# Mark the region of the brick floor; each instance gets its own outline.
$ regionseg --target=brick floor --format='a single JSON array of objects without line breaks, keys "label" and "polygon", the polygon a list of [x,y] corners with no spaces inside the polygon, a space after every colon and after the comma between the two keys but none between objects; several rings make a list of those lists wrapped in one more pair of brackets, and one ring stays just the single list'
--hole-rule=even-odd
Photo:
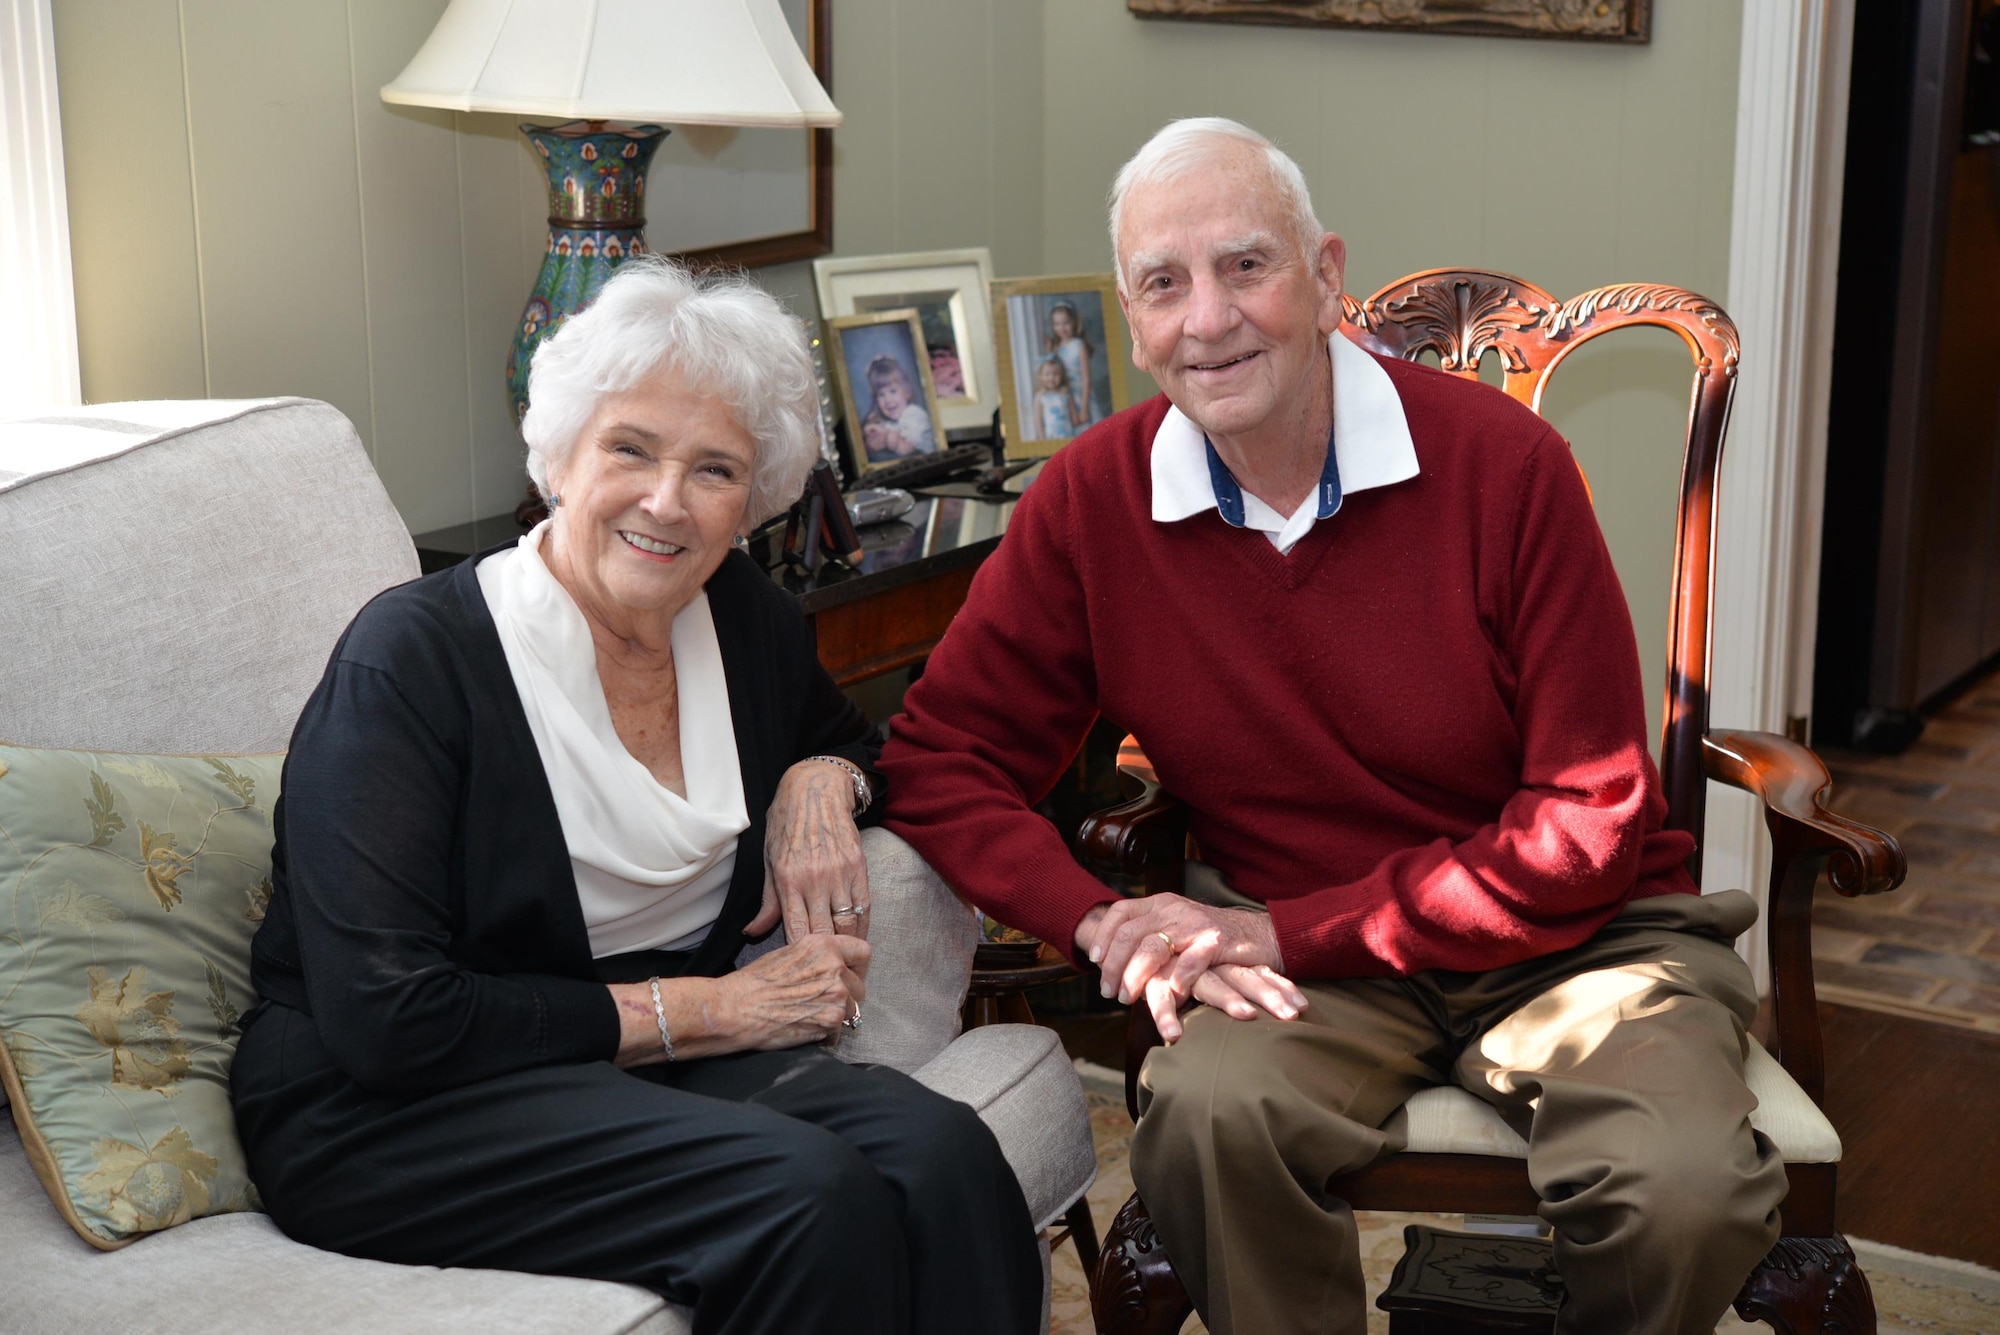
[{"label": "brick floor", "polygon": [[1822,881],[1815,907],[1815,980],[1821,999],[2000,1033],[2000,677],[1995,675],[1930,721],[1922,737],[1900,757],[1882,757],[1829,749],[1822,751],[1836,782],[1830,805],[1840,814],[1895,834],[1909,858],[1910,872],[1904,887],[1889,895],[1849,901]]}]

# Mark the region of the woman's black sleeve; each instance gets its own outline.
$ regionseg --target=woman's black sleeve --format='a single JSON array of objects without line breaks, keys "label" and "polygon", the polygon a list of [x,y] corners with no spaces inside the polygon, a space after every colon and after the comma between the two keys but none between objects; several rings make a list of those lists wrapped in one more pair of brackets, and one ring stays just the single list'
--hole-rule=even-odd
[{"label": "woman's black sleeve", "polygon": [[418,709],[389,671],[336,656],[298,723],[285,773],[282,816],[286,882],[310,1007],[329,1055],[363,1086],[389,1092],[416,1092],[457,1086],[536,1065],[612,1058],[618,1046],[619,1022],[609,991],[596,981],[532,973],[483,973],[464,967],[453,956],[455,843],[479,835],[464,809],[471,744],[464,712],[434,700]]}]

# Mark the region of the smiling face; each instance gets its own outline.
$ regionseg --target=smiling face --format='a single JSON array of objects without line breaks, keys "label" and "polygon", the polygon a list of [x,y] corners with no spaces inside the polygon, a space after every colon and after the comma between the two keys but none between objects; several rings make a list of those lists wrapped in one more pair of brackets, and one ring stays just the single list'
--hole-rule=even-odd
[{"label": "smiling face", "polygon": [[898,420],[910,401],[910,393],[900,377],[892,377],[878,386],[875,392],[876,405],[883,415],[892,421]]},{"label": "smiling face", "polygon": [[1119,297],[1133,334],[1135,364],[1155,377],[1171,401],[1214,440],[1253,449],[1309,419],[1321,369],[1328,366],[1326,339],[1338,325],[1344,245],[1334,234],[1325,234],[1312,254],[1302,255],[1283,201],[1257,149],[1235,145],[1219,148],[1210,163],[1174,181],[1135,186],[1122,203],[1118,243],[1123,282]]},{"label": "smiling face", "polygon": [[1044,361],[1039,368],[1039,380],[1040,388],[1045,391],[1058,391],[1064,387],[1064,372],[1059,362],[1051,361]]},{"label": "smiling face", "polygon": [[1076,318],[1068,308],[1058,306],[1052,312],[1050,318],[1052,332],[1059,341],[1067,341],[1076,335]]},{"label": "smiling face", "polygon": [[719,398],[691,390],[677,373],[664,370],[626,392],[604,396],[570,453],[550,477],[551,489],[561,496],[544,554],[551,571],[597,627],[627,640],[660,636],[719,567],[747,515],[757,443]]}]

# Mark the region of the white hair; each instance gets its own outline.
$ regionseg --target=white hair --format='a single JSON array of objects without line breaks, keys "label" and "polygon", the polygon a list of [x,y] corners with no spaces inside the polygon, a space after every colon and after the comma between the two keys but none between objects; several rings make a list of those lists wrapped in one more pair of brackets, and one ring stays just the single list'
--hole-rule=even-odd
[{"label": "white hair", "polygon": [[586,309],[568,318],[533,354],[522,433],[529,449],[528,472],[543,497],[550,495],[549,479],[575,447],[604,395],[621,393],[665,370],[679,374],[693,390],[718,396],[757,445],[745,524],[757,525],[796,500],[819,453],[817,393],[804,331],[774,297],[735,273],[695,275],[682,263],[649,253],[624,262]]},{"label": "white hair", "polygon": [[1296,162],[1268,139],[1239,121],[1221,117],[1196,117],[1171,121],[1142,146],[1118,172],[1109,194],[1109,226],[1119,291],[1126,291],[1125,257],[1120,250],[1120,227],[1123,204],[1130,191],[1139,186],[1168,184],[1211,165],[1234,145],[1245,145],[1261,150],[1263,162],[1287,214],[1287,230],[1310,265],[1324,231],[1316,215],[1304,175]]}]

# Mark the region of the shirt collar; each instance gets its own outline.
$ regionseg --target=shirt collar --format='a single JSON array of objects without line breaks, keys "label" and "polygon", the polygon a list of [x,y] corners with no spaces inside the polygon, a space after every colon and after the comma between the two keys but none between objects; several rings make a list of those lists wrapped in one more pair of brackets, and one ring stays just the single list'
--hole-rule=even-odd
[{"label": "shirt collar", "polygon": [[[1342,496],[1417,477],[1419,466],[1405,413],[1392,379],[1374,357],[1337,332],[1328,338],[1334,379],[1334,421],[1330,456],[1322,480],[1321,517],[1329,513],[1325,483],[1334,483],[1334,509]],[[1203,432],[1177,408],[1170,408],[1155,435],[1151,451],[1152,517],[1156,522],[1174,522],[1218,507],[1219,492],[1209,464],[1210,447]],[[1235,492],[1236,517],[1222,516],[1232,524],[1242,524],[1241,492]]]}]

